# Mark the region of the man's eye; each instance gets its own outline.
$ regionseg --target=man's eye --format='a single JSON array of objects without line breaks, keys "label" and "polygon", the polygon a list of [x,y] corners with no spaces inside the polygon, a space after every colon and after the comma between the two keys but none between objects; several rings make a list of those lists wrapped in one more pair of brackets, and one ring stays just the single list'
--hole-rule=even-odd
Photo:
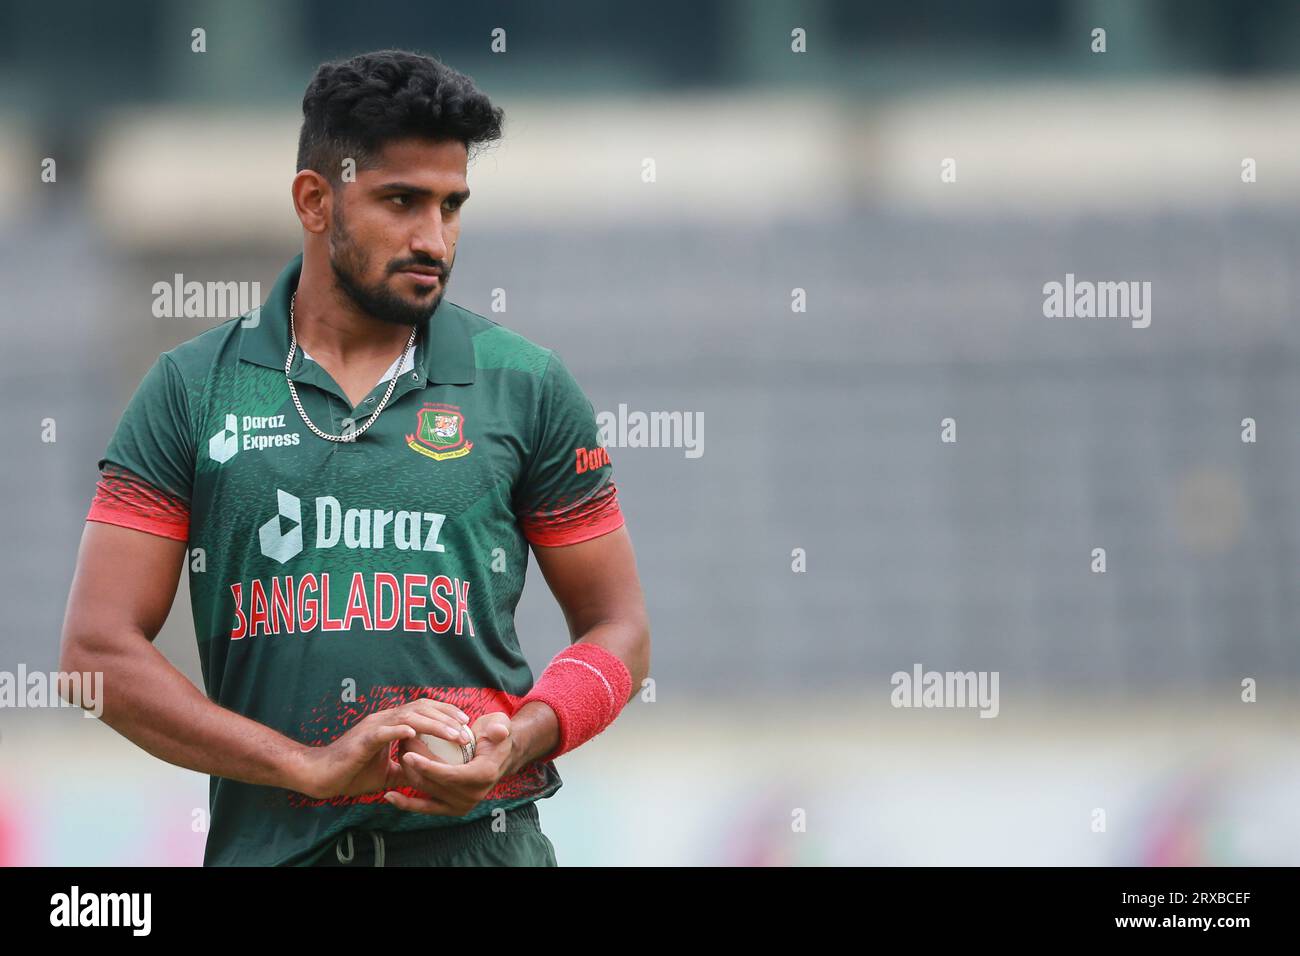
[{"label": "man's eye", "polygon": [[449,212],[450,211],[456,211],[462,206],[463,202],[462,200],[450,200],[445,204]]},{"label": "man's eye", "polygon": [[409,197],[405,195],[397,195],[389,197],[390,202],[393,202],[400,207],[406,207],[409,203]]}]

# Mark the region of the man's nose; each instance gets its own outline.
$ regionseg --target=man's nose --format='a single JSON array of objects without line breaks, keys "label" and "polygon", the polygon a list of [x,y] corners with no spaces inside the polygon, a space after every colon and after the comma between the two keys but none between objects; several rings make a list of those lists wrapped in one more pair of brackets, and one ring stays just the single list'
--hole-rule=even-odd
[{"label": "man's nose", "polygon": [[410,249],[413,254],[421,255],[429,259],[446,260],[449,249],[444,234],[443,225],[440,214],[435,213],[433,217],[426,221],[419,230],[412,238],[410,244]]}]

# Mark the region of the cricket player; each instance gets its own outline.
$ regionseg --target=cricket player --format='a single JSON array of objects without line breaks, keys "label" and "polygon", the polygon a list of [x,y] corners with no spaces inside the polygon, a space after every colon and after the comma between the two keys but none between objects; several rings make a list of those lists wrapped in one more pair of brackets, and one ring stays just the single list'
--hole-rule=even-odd
[{"label": "cricket player", "polygon": [[[303,233],[303,252],[286,265],[261,308],[210,329],[158,357],[137,388],[107,446],[81,544],[64,623],[62,669],[104,672],[103,720],[153,756],[212,776],[205,865],[556,865],[553,845],[539,827],[536,804],[563,784],[553,762],[608,727],[649,672],[649,627],[635,561],[592,406],[558,354],[444,298],[456,257],[471,149],[501,138],[503,114],[467,77],[428,57],[385,50],[320,66],[306,91],[292,199]],[[571,641],[535,679],[518,643],[513,617],[524,585],[529,545],[566,619]],[[182,566],[186,567],[206,695],[152,645],[173,603]],[[463,765],[427,758],[418,734],[467,745],[469,724],[476,745]]]}]

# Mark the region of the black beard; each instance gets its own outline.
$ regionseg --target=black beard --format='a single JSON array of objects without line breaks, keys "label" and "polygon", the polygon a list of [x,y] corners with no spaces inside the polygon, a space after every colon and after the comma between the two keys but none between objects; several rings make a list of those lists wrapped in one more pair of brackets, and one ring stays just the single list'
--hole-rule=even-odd
[{"label": "black beard", "polygon": [[368,262],[352,242],[350,236],[343,230],[341,222],[336,219],[335,228],[332,232],[331,266],[337,285],[360,311],[380,321],[405,326],[417,325],[428,319],[435,311],[443,298],[450,275],[450,269],[442,275],[438,290],[428,302],[413,304],[393,292],[383,283],[372,286],[365,286],[358,277],[367,271]]}]

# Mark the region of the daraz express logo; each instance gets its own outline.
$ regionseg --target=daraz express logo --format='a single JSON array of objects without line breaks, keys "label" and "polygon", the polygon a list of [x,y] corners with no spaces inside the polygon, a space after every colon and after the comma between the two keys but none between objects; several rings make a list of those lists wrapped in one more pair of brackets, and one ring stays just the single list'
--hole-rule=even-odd
[{"label": "daraz express logo", "polygon": [[[390,545],[398,550],[418,550],[428,552],[445,552],[445,547],[437,542],[446,515],[419,511],[345,508],[334,496],[315,497],[314,548],[381,549]],[[299,554],[305,549],[301,498],[277,488],[278,514],[259,527],[259,544],[262,555],[283,564]]]},{"label": "daraz express logo", "polygon": [[[285,431],[288,427],[285,415],[263,416],[245,415],[241,417],[228,412],[224,417],[224,426],[210,437],[208,444],[208,456],[214,463],[223,464],[235,456],[240,450],[259,451],[274,447],[297,446],[300,442],[300,434]],[[257,432],[270,432],[270,434],[257,434]]]}]

